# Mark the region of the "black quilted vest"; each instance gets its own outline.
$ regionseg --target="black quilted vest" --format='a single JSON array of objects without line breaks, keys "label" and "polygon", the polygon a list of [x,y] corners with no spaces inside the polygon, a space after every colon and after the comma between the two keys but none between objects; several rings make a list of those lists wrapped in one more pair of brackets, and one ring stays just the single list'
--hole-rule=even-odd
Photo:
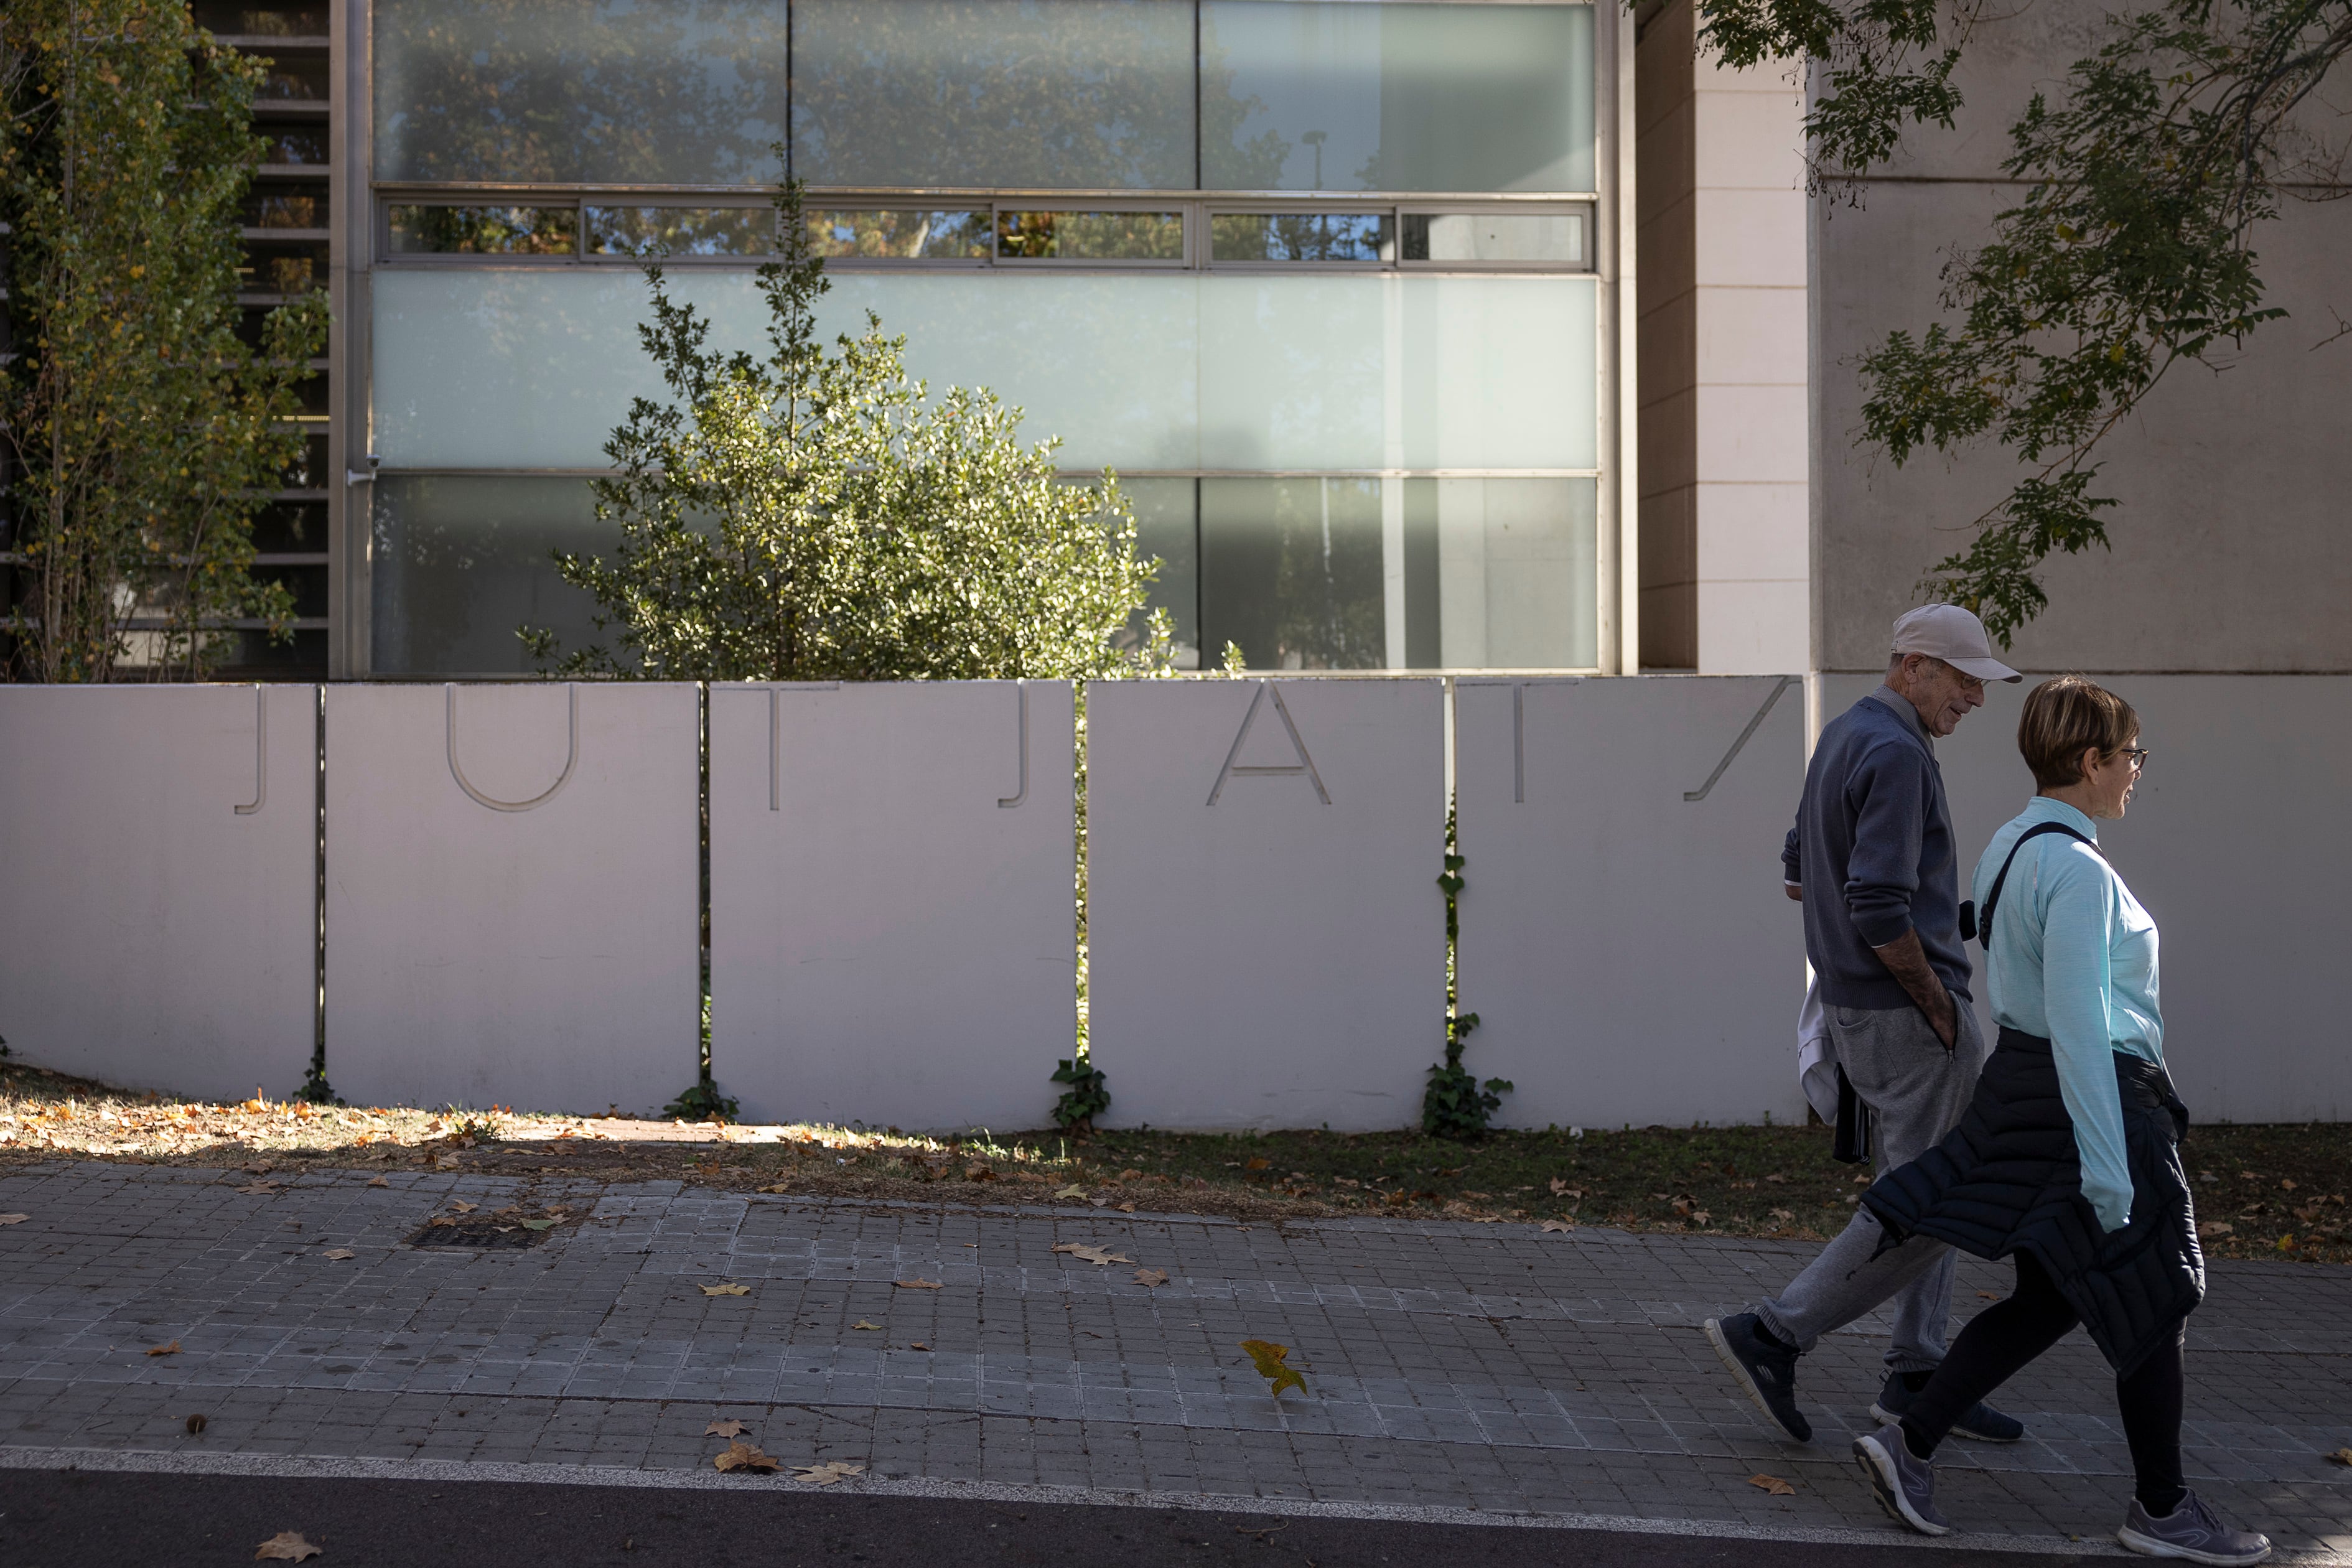
[{"label": "black quilted vest", "polygon": [[2133,1194],[2131,1221],[2122,1231],[2106,1234],[2081,1190],[2078,1156],[2050,1041],[2004,1027],[1960,1123],[1937,1147],[1878,1180],[1862,1199],[1889,1232],[1891,1247],[1913,1234],[1944,1241],[1976,1257],[1995,1260],[2022,1249],[2040,1262],[2117,1373],[2126,1373],[2166,1339],[2203,1298],[2204,1270],[2189,1187],[2176,1149],[2189,1121],[2162,1068],[2123,1053],[2115,1054]]}]

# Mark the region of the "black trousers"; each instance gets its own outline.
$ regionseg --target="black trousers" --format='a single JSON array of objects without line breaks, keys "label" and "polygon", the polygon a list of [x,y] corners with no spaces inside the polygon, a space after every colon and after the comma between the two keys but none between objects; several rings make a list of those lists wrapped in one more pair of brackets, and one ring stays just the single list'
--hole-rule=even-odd
[{"label": "black trousers", "polygon": [[[1930,1458],[1959,1416],[2041,1355],[2077,1324],[2078,1319],[2039,1263],[2023,1251],[2014,1254],[2017,1284],[2012,1295],[1979,1313],[1955,1341],[1946,1359],[1900,1421],[1907,1446],[1918,1458]],[[2135,1469],[2137,1496],[2153,1516],[2169,1515],[2184,1496],[2179,1440],[2184,1405],[2184,1318],[2179,1326],[2134,1369],[2116,1379],[2117,1400]]]}]

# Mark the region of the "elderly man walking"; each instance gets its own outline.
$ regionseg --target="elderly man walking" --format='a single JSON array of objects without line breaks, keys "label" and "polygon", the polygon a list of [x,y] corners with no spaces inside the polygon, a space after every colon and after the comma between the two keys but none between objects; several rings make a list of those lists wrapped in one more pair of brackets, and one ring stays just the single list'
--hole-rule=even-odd
[{"label": "elderly man walking", "polygon": [[[1896,620],[1885,682],[1822,729],[1783,854],[1785,890],[1803,905],[1804,931],[1832,1049],[1853,1091],[1868,1110],[1878,1173],[1909,1163],[1944,1138],[1967,1108],[1985,1054],[1969,1003],[1971,969],[1960,938],[1957,847],[1934,745],[1984,700],[1984,682],[2022,679],[1995,658],[1979,618],[1956,605],[1928,605]],[[1793,1440],[1810,1441],[1811,1426],[1794,1398],[1796,1363],[1819,1339],[1894,1299],[1896,1308],[1885,1382],[1872,1412],[1884,1422],[1897,1420],[1944,1358],[1954,1261],[1948,1247],[1911,1245],[1881,1252],[1884,1230],[1865,1207],[1779,1296],[1705,1327],[1720,1357],[1742,1389]],[[1954,1429],[1984,1441],[2014,1441],[2023,1435],[2021,1422],[1979,1404]]]}]

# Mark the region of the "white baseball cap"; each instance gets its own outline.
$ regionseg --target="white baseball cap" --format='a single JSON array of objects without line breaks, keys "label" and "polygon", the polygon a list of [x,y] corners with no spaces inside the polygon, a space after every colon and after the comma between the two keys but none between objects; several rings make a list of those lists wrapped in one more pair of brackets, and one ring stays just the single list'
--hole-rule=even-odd
[{"label": "white baseball cap", "polygon": [[2021,681],[2021,675],[1993,658],[1989,636],[1978,616],[1963,607],[1949,604],[1933,604],[1909,611],[1894,622],[1891,650],[1896,656],[1917,653],[1935,657],[1967,674],[1983,680]]}]

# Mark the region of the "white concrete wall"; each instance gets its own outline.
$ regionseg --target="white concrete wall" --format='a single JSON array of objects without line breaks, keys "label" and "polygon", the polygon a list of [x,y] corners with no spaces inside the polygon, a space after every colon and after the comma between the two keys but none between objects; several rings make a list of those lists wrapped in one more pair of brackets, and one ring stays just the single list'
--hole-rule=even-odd
[{"label": "white concrete wall", "polygon": [[1076,966],[1073,690],[1069,682],[1034,681],[1013,682],[904,683],[823,687],[716,686],[710,698],[713,1074],[751,1120],[851,1121],[922,1130],[1024,1129],[1048,1125],[1055,1063],[1074,1051]]},{"label": "white concrete wall", "polygon": [[1802,1121],[1806,1110],[1795,1079],[1795,1018],[1805,984],[1800,910],[1781,892],[1779,856],[1802,784],[1803,692],[1789,684],[1701,801],[1691,801],[1782,682],[1777,678],[1652,677],[1636,679],[1459,681],[1455,694],[1457,839],[1465,859],[1458,953],[1461,1006],[1481,1016],[1464,1056],[1475,1076],[1512,1080],[1497,1119],[1515,1127]]},{"label": "white concrete wall", "polygon": [[[2126,818],[2099,825],[2102,847],[2158,924],[2167,1058],[2181,1095],[2200,1121],[2352,1121],[2352,1030],[2328,981],[2352,927],[2343,892],[2352,882],[2352,826],[2343,810],[2352,788],[2352,677],[2123,675],[2099,678],[2137,709],[2152,757]],[[1967,879],[1994,829],[2021,810],[2034,786],[2014,746],[2017,718],[2036,675],[2020,686],[1993,686],[1989,703],[1937,745]],[[1877,684],[1872,677],[1824,677],[1822,713],[1832,718]],[[1983,951],[1969,949],[1981,975]]]},{"label": "white concrete wall", "polygon": [[[696,1079],[699,1004],[697,691],[688,685],[541,684],[457,687],[454,768],[445,686],[335,686],[327,698],[328,863],[326,973],[329,1076],[340,1095],[356,1103],[507,1104],[541,1110],[652,1111]],[[532,807],[499,810],[470,796],[457,774],[486,799]],[[566,702],[577,696],[577,748],[572,748]]]},{"label": "white concrete wall", "polygon": [[[1442,685],[1434,681],[1281,680],[1097,684],[1088,690],[1090,1017],[1094,1059],[1108,1074],[1113,1123],[1181,1128],[1391,1128],[1417,1122],[1425,1069],[1443,1055],[1444,907],[1433,879],[1442,868],[1444,773]],[[1278,692],[1297,731],[1295,745],[1274,698]],[[1245,744],[1235,743],[1256,703]]]},{"label": "white concrete wall", "polygon": [[18,1059],[125,1087],[219,1098],[291,1094],[311,1060],[315,1026],[316,687],[0,687],[0,1035]]}]

